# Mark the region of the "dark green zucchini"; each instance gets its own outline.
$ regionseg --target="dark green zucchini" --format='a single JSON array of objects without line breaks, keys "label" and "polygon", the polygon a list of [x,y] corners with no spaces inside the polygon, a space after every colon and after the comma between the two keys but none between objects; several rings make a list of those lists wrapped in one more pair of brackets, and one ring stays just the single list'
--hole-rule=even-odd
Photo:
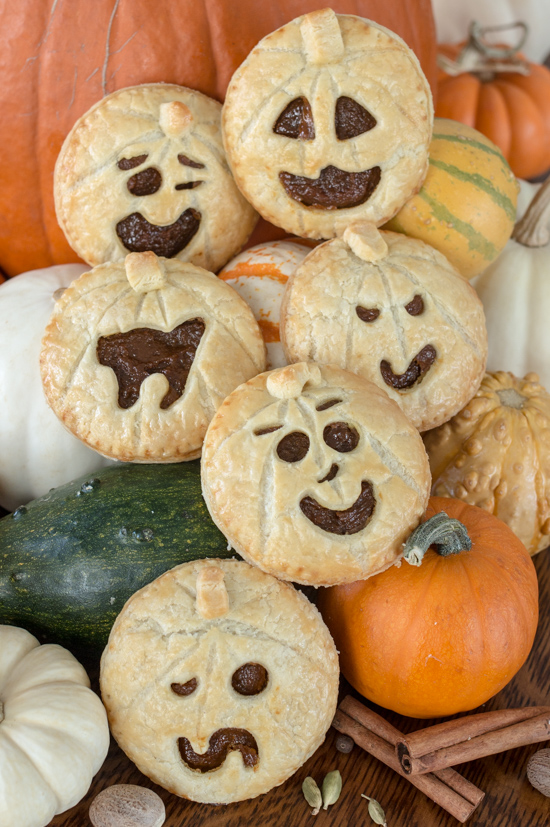
[{"label": "dark green zucchini", "polygon": [[75,651],[97,651],[103,648],[114,620],[128,598],[136,591],[173,566],[196,558],[233,556],[225,538],[211,520],[201,494],[199,461],[159,465],[122,464],[109,467],[55,489],[0,520],[0,623],[23,626],[42,641],[57,642]]}]

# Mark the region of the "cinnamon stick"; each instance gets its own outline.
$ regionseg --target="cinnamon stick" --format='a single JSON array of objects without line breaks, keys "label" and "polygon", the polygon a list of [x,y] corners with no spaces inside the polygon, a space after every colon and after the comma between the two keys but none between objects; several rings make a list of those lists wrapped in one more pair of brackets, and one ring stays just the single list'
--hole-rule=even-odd
[{"label": "cinnamon stick", "polygon": [[454,770],[446,769],[439,772],[412,776],[407,776],[403,770],[396,755],[395,748],[398,741],[403,738],[402,734],[384,719],[348,695],[339,706],[332,724],[335,729],[350,736],[356,744],[387,765],[462,823],[468,819],[484,797],[484,793]]},{"label": "cinnamon stick", "polygon": [[396,745],[396,753],[401,767],[407,775],[431,772],[522,746],[550,739],[550,707],[527,707],[518,709],[502,710],[477,714],[429,727],[402,738]]}]

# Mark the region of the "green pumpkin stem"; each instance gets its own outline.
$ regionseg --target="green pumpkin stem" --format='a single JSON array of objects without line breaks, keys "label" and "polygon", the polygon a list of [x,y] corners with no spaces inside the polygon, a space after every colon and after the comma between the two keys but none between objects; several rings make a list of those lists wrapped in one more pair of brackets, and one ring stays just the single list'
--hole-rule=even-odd
[{"label": "green pumpkin stem", "polygon": [[450,517],[444,512],[440,512],[417,527],[407,540],[404,547],[404,559],[411,565],[420,566],[424,556],[430,546],[434,546],[437,553],[444,557],[464,551],[470,551],[472,543],[465,526],[458,520]]}]

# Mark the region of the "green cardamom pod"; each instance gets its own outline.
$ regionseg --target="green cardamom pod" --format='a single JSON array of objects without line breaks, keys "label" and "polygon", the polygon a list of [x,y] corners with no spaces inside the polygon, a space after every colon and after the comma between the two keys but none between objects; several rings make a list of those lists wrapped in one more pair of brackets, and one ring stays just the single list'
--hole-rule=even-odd
[{"label": "green cardamom pod", "polygon": [[383,827],[387,827],[387,824],[384,810],[378,801],[366,795],[362,794],[360,795],[369,801],[368,807],[368,811],[371,818],[374,823]]},{"label": "green cardamom pod", "polygon": [[302,789],[306,802],[313,808],[312,815],[317,815],[323,803],[321,792],[315,780],[311,777],[306,777],[302,784]]},{"label": "green cardamom pod", "polygon": [[328,773],[323,780],[322,789],[323,809],[327,810],[329,806],[337,802],[341,792],[342,786],[342,780],[340,772],[337,769]]}]

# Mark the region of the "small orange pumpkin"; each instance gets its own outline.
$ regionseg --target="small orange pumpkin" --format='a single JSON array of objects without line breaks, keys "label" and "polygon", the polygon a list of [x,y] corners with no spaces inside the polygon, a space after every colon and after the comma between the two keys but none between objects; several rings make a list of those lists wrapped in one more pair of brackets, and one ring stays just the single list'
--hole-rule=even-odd
[{"label": "small orange pumpkin", "polygon": [[[504,523],[483,510],[454,499],[432,497],[423,522],[405,543],[405,562],[367,580],[327,589],[320,594],[318,605],[339,649],[342,672],[348,681],[369,700],[404,715],[421,718],[451,715],[475,708],[500,691],[524,664],[533,643],[538,620],[538,586],[535,568],[524,546]],[[466,551],[468,534],[472,548]],[[438,551],[427,549],[432,542]]]},{"label": "small orange pumpkin", "polygon": [[[533,178],[545,172],[550,166],[550,70],[545,66],[526,61],[513,49],[489,47],[483,39],[484,33],[493,30],[474,23],[470,30],[470,39],[467,44],[439,45],[440,59],[460,62],[466,50],[477,49],[481,57],[479,69],[474,68],[453,76],[442,69],[439,75],[437,101],[435,112],[436,117],[454,119],[478,130],[499,147],[515,175],[520,178]],[[513,69],[523,65],[529,73],[525,74]],[[504,70],[513,52],[515,58],[510,61],[511,71]],[[505,59],[498,62],[499,50]]]}]

